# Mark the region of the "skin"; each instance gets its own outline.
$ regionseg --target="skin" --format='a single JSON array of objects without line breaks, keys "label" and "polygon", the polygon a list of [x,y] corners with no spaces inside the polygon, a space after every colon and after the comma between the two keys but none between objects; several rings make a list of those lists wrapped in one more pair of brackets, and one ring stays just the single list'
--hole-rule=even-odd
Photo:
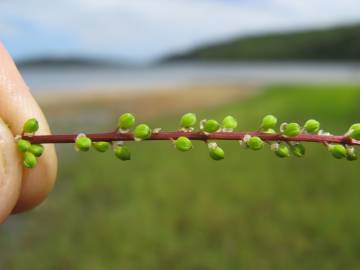
[{"label": "skin", "polygon": [[14,136],[22,132],[23,123],[30,118],[36,118],[39,122],[40,127],[38,133],[41,134],[50,134],[50,130],[46,119],[40,108],[33,97],[17,69],[13,61],[1,43],[0,44],[0,223],[4,222],[10,213],[19,213],[31,209],[41,203],[52,189],[56,178],[57,168],[57,159],[54,145],[45,145],[45,150],[43,155],[39,158],[37,167],[33,169],[29,169],[23,168],[21,155],[16,149]]}]

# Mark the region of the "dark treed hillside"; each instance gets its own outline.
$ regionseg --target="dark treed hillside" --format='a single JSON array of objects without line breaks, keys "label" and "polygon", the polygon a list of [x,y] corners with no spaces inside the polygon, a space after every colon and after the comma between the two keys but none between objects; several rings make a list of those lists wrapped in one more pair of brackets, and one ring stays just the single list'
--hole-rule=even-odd
[{"label": "dark treed hillside", "polygon": [[216,44],[200,47],[188,52],[167,57],[165,61],[182,60],[346,60],[355,61],[360,60],[360,25],[344,26],[319,30],[270,34],[238,38],[224,42]]},{"label": "dark treed hillside", "polygon": [[99,59],[88,57],[39,57],[41,58],[36,58],[20,61],[16,61],[17,66],[21,68],[28,67],[53,67],[51,66],[62,67],[74,66],[81,67],[85,66],[88,67],[99,67],[99,66],[103,67],[122,66],[126,64],[120,61],[114,61]]}]

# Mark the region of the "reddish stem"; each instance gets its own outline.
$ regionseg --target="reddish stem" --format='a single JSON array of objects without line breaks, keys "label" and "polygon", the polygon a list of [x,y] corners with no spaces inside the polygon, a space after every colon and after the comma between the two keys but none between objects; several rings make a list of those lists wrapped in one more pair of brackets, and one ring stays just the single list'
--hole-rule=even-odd
[{"label": "reddish stem", "polygon": [[[204,141],[211,140],[242,140],[245,135],[247,134],[260,137],[264,141],[310,142],[323,143],[337,143],[351,145],[360,145],[360,141],[354,140],[346,136],[326,135],[305,134],[304,133],[294,137],[286,137],[281,134],[270,134],[257,131],[245,132],[217,132],[209,134],[205,134],[199,131],[195,132],[176,131],[174,132],[164,132],[154,133],[148,140],[171,140],[176,139],[181,136],[185,136],[192,140],[200,140]],[[32,143],[36,144],[59,143],[74,143],[78,134],[65,134],[63,135],[35,135],[33,136],[23,135],[22,138],[28,140]],[[85,135],[93,141],[106,141],[110,142],[115,141],[133,141],[134,137],[132,133],[127,133],[109,132],[107,133],[90,133]]]}]

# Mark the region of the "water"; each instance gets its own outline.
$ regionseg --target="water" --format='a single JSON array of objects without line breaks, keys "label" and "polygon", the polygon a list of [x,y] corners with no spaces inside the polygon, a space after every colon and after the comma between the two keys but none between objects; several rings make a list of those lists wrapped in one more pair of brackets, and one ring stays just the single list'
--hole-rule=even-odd
[{"label": "water", "polygon": [[34,92],[55,91],[85,91],[91,89],[119,89],[119,91],[132,89],[143,90],[148,90],[157,89],[162,87],[190,85],[192,84],[253,83],[264,84],[278,82],[360,82],[360,64],[354,63],[301,63],[295,62],[281,63],[277,62],[269,63],[251,63],[241,62],[239,63],[182,63],[148,66],[130,67],[126,68],[122,67],[80,67],[76,66],[58,67],[54,66],[48,67],[24,68],[21,71],[27,82]]}]

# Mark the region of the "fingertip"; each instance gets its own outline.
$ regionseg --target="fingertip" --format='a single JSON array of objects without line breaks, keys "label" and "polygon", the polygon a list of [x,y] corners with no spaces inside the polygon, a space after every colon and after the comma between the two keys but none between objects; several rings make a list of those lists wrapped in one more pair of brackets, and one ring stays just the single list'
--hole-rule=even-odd
[{"label": "fingertip", "polygon": [[6,124],[0,118],[0,225],[4,222],[13,209],[18,199],[21,186],[22,177],[20,159],[15,143],[14,138],[11,132],[8,128]]},{"label": "fingertip", "polygon": [[12,212],[13,214],[23,212],[31,209],[35,207],[44,201],[52,190],[56,179],[57,171],[57,159],[54,146],[52,145],[45,145],[45,149],[43,154],[38,160],[37,167],[33,169],[23,168],[23,183],[21,188],[20,195],[15,207]]}]

